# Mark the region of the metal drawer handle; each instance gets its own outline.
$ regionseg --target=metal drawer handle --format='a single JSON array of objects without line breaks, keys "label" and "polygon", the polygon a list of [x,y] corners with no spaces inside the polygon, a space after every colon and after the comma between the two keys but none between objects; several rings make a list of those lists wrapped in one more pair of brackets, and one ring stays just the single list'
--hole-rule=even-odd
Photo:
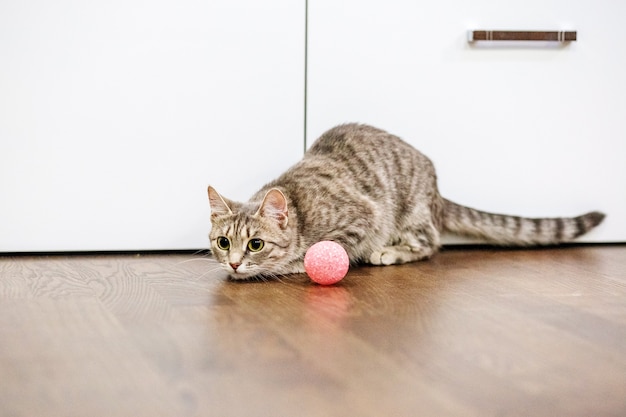
[{"label": "metal drawer handle", "polygon": [[542,41],[565,42],[577,41],[577,31],[510,31],[488,30],[470,30],[468,33],[468,42],[483,41]]}]

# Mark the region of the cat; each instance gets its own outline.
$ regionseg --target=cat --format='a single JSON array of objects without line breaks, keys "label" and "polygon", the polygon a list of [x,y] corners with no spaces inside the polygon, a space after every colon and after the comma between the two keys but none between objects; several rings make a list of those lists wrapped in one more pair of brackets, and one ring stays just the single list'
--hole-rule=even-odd
[{"label": "cat", "polygon": [[340,243],[348,253],[351,264],[391,265],[427,259],[437,252],[441,244],[440,236],[443,231],[484,239],[493,244],[511,246],[553,245],[573,240],[601,223],[606,215],[595,211],[572,218],[529,218],[489,213],[462,206],[441,197],[438,191],[434,166],[428,158],[398,137],[379,129],[364,124],[345,124],[330,129],[315,142],[300,161],[275,180],[264,186],[245,203],[232,201],[222,196],[212,186],[208,187],[212,226],[209,236],[213,255],[233,279],[248,279],[254,277],[271,277],[304,272],[303,258],[307,249],[317,241],[330,240]]}]

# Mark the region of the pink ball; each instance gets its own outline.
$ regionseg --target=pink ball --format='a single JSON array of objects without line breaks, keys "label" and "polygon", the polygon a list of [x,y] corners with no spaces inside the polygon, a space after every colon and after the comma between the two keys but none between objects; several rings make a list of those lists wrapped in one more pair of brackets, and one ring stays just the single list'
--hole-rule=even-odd
[{"label": "pink ball", "polygon": [[315,282],[322,285],[331,285],[336,283],[343,279],[347,273],[349,268],[349,258],[343,247],[338,243],[331,241],[321,241],[311,246],[307,251],[304,258],[304,268],[309,277]]}]

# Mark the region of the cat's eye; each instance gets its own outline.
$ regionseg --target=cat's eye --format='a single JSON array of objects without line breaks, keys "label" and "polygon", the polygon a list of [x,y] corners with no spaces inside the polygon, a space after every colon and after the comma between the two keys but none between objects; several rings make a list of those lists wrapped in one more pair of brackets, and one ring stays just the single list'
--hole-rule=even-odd
[{"label": "cat's eye", "polygon": [[262,239],[254,238],[249,241],[247,247],[248,245],[248,249],[252,252],[257,252],[264,248],[264,242]]},{"label": "cat's eye", "polygon": [[228,238],[223,236],[219,236],[221,237],[218,237],[216,242],[218,248],[225,251],[230,249],[230,242]]}]

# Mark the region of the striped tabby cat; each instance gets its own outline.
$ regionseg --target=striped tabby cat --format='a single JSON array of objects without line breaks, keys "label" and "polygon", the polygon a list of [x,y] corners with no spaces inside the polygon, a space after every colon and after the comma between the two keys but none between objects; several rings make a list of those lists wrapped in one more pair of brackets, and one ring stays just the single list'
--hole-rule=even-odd
[{"label": "striped tabby cat", "polygon": [[391,265],[427,259],[440,248],[440,235],[444,230],[463,235],[481,238],[495,244],[513,246],[552,245],[572,240],[590,230],[604,219],[603,213],[593,212],[573,218],[549,218],[535,219],[488,213],[459,205],[441,197],[438,191],[434,167],[429,159],[396,136],[367,125],[347,124],[333,128],[321,136],[306,153],[303,159],[278,178],[262,188],[246,203],[235,202],[222,197],[212,187],[208,188],[212,225],[210,240],[214,256],[235,280],[258,276],[274,276],[303,272],[303,256],[312,244],[322,240],[334,240],[345,248],[353,264]]}]

